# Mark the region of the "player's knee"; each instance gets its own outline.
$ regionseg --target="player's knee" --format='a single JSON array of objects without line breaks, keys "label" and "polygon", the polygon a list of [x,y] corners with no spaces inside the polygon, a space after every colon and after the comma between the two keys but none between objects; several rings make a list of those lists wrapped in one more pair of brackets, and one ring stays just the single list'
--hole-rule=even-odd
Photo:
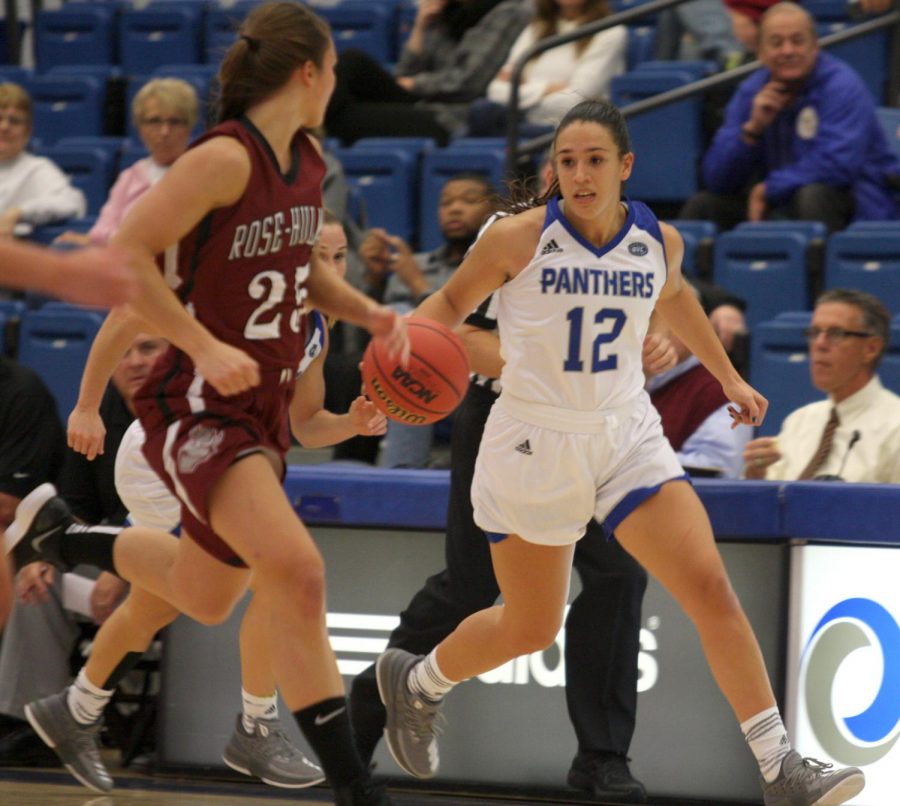
[{"label": "player's knee", "polygon": [[224,623],[230,616],[236,601],[230,596],[208,595],[194,598],[186,610],[186,614],[204,626],[214,626]]},{"label": "player's knee", "polygon": [[727,615],[739,612],[741,608],[739,601],[734,591],[726,572],[722,569],[707,574],[697,587],[696,592],[697,599],[708,609],[720,615]]},{"label": "player's knee", "polygon": [[541,651],[554,644],[561,627],[561,619],[546,615],[544,617],[517,621],[509,632],[508,636],[513,645],[516,655],[523,655]]},{"label": "player's knee", "polygon": [[266,584],[273,593],[290,599],[297,613],[309,619],[316,619],[320,617],[325,607],[325,572],[324,563],[320,557],[306,557],[292,558],[258,580],[257,585]]}]

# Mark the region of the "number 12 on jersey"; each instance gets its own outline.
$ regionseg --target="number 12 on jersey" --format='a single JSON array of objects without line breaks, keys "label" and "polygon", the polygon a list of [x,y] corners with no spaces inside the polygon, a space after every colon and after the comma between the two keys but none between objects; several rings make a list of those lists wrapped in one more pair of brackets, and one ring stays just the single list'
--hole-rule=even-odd
[{"label": "number 12 on jersey", "polygon": [[[614,352],[601,359],[601,350],[602,346],[615,340],[623,329],[627,316],[621,309],[603,308],[594,315],[593,323],[600,326],[611,319],[613,325],[608,332],[598,333],[592,342],[590,372],[599,372],[617,369],[617,356]],[[566,317],[569,323],[569,335],[567,355],[562,368],[568,372],[584,372],[584,363],[581,353],[582,338],[584,325],[585,309],[579,306],[569,310]]]}]

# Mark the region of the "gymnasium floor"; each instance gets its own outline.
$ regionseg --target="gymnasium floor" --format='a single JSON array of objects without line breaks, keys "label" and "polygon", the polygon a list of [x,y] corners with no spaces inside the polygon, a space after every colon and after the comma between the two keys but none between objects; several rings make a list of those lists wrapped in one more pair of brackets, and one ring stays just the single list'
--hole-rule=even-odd
[{"label": "gymnasium floor", "polygon": [[[242,780],[164,775],[149,776],[127,771],[114,770],[116,789],[110,795],[101,795],[74,784],[70,776],[62,770],[0,770],[0,804],[8,806],[277,806],[281,803],[301,803],[310,806],[327,806],[332,803],[326,789],[320,787],[304,790],[282,790]],[[390,792],[397,806],[579,806],[598,802],[571,790],[542,790],[538,792],[517,792],[512,789],[485,791],[468,790],[428,789],[404,780],[388,780]],[[722,803],[668,798],[650,800],[651,806],[726,806]],[[729,801],[727,806],[750,806],[746,803]]]}]

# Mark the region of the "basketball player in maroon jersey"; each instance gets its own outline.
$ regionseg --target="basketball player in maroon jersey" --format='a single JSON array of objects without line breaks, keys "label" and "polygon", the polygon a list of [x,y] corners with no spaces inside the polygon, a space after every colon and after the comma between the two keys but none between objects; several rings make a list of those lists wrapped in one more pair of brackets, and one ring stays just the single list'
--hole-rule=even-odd
[{"label": "basketball player in maroon jersey", "polygon": [[[48,503],[37,511],[15,554],[19,562],[22,547],[61,552],[114,571],[143,591],[144,607],[175,608],[206,624],[222,622],[245,591],[252,571],[256,593],[270,610],[269,640],[278,687],[323,767],[338,804],[383,806],[391,801],[372,781],[354,749],[341,679],[325,628],[324,568],[322,558],[283,492],[284,454],[289,446],[287,411],[305,339],[302,311],[306,305],[366,328],[404,361],[409,349],[403,320],[318,266],[310,251],[322,222],[320,184],[325,170],[318,148],[304,130],[320,125],[334,85],[335,52],[326,23],[300,3],[276,2],[254,8],[220,67],[220,124],[197,141],[131,211],[113,240],[131,254],[140,289],[132,310],[173,344],[134,400],[146,434],[144,452],[151,466],[182,502],[183,534],[172,559],[171,536],[145,529],[127,529],[110,541],[97,534],[65,535],[69,522]],[[95,727],[77,722],[77,713],[89,711],[91,698],[121,675],[118,666],[108,681],[88,680],[83,688],[73,687],[66,700],[36,702],[29,719],[82,782],[106,790],[112,783],[95,777],[84,734]],[[118,345],[129,333],[113,321],[103,337]]]}]

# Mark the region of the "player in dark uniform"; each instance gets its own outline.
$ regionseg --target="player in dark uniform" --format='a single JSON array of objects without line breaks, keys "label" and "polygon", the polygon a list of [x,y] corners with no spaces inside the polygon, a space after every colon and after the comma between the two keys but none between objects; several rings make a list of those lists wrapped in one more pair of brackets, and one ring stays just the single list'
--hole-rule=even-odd
[{"label": "player in dark uniform", "polygon": [[[325,170],[317,147],[304,130],[319,125],[334,85],[335,51],[326,25],[304,5],[282,2],[258,6],[246,18],[220,69],[222,123],[198,141],[138,203],[114,239],[130,252],[140,285],[133,311],[173,343],[134,401],[146,433],[144,452],[150,464],[182,503],[182,540],[147,529],[127,529],[112,540],[88,533],[62,540],[69,521],[48,502],[38,502],[16,559],[39,529],[43,551],[61,550],[63,563],[75,553],[130,580],[144,610],[163,613],[173,607],[204,623],[222,622],[245,591],[252,571],[255,589],[269,611],[269,641],[278,687],[321,763],[339,804],[387,804],[387,795],[373,785],[353,746],[343,687],[325,627],[324,569],[322,558],[283,491],[284,453],[289,446],[287,413],[305,340],[303,311],[307,305],[367,328],[395,356],[409,353],[404,322],[318,265],[311,251],[322,221],[320,184]],[[92,710],[90,687],[61,699],[33,704],[31,722],[51,745],[66,744],[68,767],[85,783],[106,790],[112,783],[95,773],[83,734],[97,728],[82,718]],[[117,657],[136,640],[123,624],[116,641],[93,648]],[[103,336],[115,345],[130,328],[112,322]],[[107,690],[120,676],[120,663],[105,681],[88,681],[96,691]]]}]

